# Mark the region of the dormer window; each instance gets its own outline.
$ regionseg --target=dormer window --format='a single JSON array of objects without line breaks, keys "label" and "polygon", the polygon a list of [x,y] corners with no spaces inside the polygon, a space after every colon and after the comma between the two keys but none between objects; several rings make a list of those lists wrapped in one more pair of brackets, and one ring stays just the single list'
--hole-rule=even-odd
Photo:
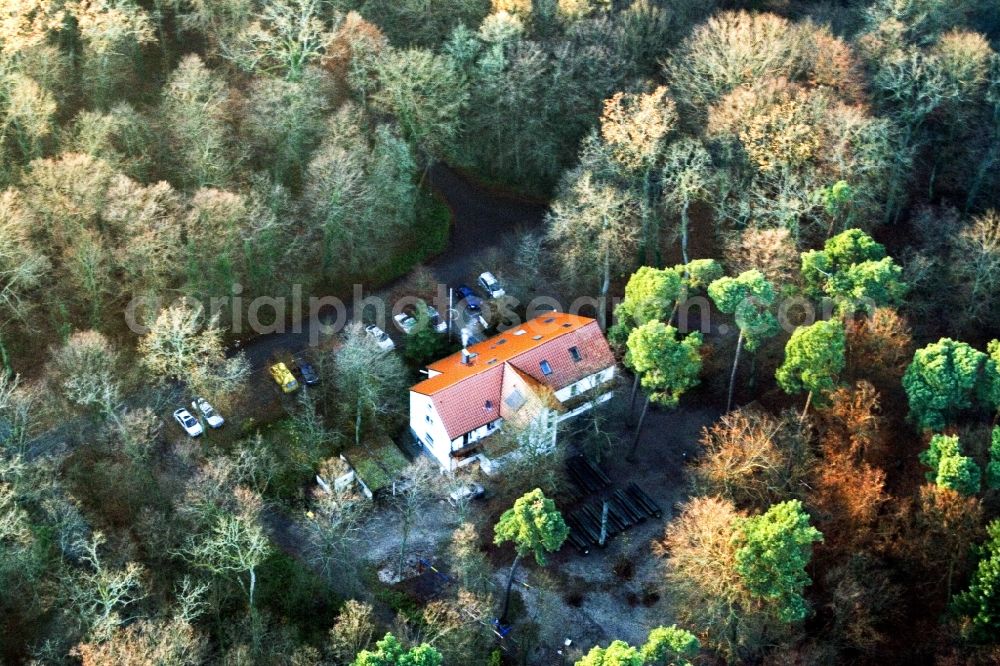
[{"label": "dormer window", "polygon": [[551,375],[553,371],[551,366],[547,360],[542,360],[540,363],[540,368],[543,374],[547,376],[547,375]]}]

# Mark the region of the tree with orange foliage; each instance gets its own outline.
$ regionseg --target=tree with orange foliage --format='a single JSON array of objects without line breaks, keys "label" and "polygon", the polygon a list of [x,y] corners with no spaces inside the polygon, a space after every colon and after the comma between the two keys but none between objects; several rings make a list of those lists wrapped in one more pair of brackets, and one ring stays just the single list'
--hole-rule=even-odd
[{"label": "tree with orange foliage", "polygon": [[881,457],[885,447],[885,436],[879,411],[879,394],[869,382],[861,381],[852,387],[839,389],[831,395],[829,407],[816,413],[822,461],[814,468],[814,477],[811,481],[810,505],[815,509],[817,520],[826,538],[826,545],[834,550],[855,551],[872,541],[879,512],[887,500],[884,471],[871,463]]},{"label": "tree with orange foliage", "polygon": [[799,253],[788,229],[784,228],[747,228],[732,235],[727,241],[725,249],[725,262],[736,275],[754,269],[759,270],[779,289],[793,282],[799,273],[801,262]]},{"label": "tree with orange foliage", "polygon": [[64,26],[66,12],[62,4],[45,0],[5,0],[0,11],[0,58],[11,58],[23,51],[43,44],[51,33],[58,31]]},{"label": "tree with orange foliage", "polygon": [[893,308],[881,307],[875,309],[870,315],[849,321],[846,327],[846,341],[847,377],[855,380],[864,378],[872,383],[883,393],[889,390],[898,391],[901,378],[913,357],[914,347],[908,322]]},{"label": "tree with orange foliage", "polygon": [[968,557],[972,545],[981,540],[985,532],[982,524],[983,512],[981,501],[975,497],[966,497],[953,490],[932,484],[922,486],[912,505],[904,508],[899,517],[900,529],[896,543],[897,548],[903,557],[923,570],[931,585],[936,587],[944,583],[946,597],[950,597],[953,579],[966,575],[970,563]]},{"label": "tree with orange foliage", "polygon": [[811,484],[813,489],[809,501],[815,512],[817,523],[827,538],[827,547],[847,551],[858,550],[871,542],[875,534],[875,527],[880,508],[888,499],[884,488],[885,472],[864,462],[854,462],[850,455],[843,453],[836,453],[824,457]]},{"label": "tree with orange foliage", "polygon": [[811,38],[813,48],[809,78],[812,85],[831,88],[845,101],[851,103],[860,103],[864,101],[865,93],[864,74],[860,63],[847,43],[830,32],[829,28],[824,26],[816,29]]},{"label": "tree with orange foliage", "polygon": [[880,460],[885,453],[886,441],[880,407],[880,395],[871,383],[863,380],[850,387],[842,387],[830,395],[830,406],[817,413],[821,449],[824,454],[848,454],[852,460],[873,463]]},{"label": "tree with orange foliage", "polygon": [[178,618],[170,621],[142,620],[114,632],[108,640],[80,644],[70,653],[81,660],[82,666],[100,666],[113,663],[119,666],[181,666],[194,663],[203,663],[207,656],[208,644],[204,637],[187,622]]},{"label": "tree with orange foliage", "polygon": [[779,419],[758,408],[750,406],[729,412],[711,427],[703,430],[701,440],[704,451],[691,469],[695,486],[701,494],[722,496],[741,508],[765,510],[772,504],[789,499],[803,496],[807,487],[806,482],[814,459],[809,447],[809,432],[794,413],[786,412]]},{"label": "tree with orange foliage", "polygon": [[377,81],[375,73],[376,61],[388,45],[388,41],[378,26],[367,21],[357,12],[352,11],[346,15],[332,35],[324,50],[324,56],[320,61],[321,65],[350,87],[356,94],[363,96],[376,87]]},{"label": "tree with orange foliage", "polygon": [[628,94],[619,92],[604,102],[600,131],[603,140],[611,149],[612,156],[626,169],[639,172],[648,167],[662,150],[664,138],[674,129],[678,118],[675,104],[669,96],[667,88],[662,86],[647,94]]},{"label": "tree with orange foliage", "polygon": [[701,497],[688,502],[681,513],[668,525],[663,540],[653,544],[654,554],[666,558],[666,578],[671,596],[676,599],[677,616],[685,625],[701,629],[707,645],[731,662],[752,662],[767,646],[777,644],[791,635],[791,629],[808,615],[808,605],[802,595],[804,587],[811,583],[805,569],[812,555],[812,543],[823,539],[797,500],[775,504],[762,514],[748,516],[740,512],[729,502],[716,497]]},{"label": "tree with orange foliage", "polygon": [[611,155],[624,171],[642,175],[642,224],[647,262],[659,253],[659,226],[653,215],[655,208],[654,182],[655,167],[663,151],[665,138],[674,130],[678,120],[676,107],[665,86],[660,86],[648,94],[628,94],[619,92],[604,102],[600,131],[603,141],[610,149]]}]

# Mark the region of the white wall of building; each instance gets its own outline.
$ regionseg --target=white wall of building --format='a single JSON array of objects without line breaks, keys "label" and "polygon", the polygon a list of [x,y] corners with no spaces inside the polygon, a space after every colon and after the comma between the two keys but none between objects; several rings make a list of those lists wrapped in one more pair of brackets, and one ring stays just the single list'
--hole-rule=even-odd
[{"label": "white wall of building", "polygon": [[456,462],[451,456],[451,452],[473,443],[497,431],[502,421],[498,419],[468,433],[468,437],[459,437],[454,440],[450,439],[431,398],[426,395],[410,391],[410,427],[423,446],[428,450],[443,468],[451,470],[456,466]]},{"label": "white wall of building", "polygon": [[[436,410],[431,397],[410,391],[410,426],[414,434],[444,469],[452,470],[469,460],[457,461],[451,456],[451,452],[478,441],[498,431],[502,423],[500,418],[469,433],[467,438],[461,436],[453,440],[449,436]],[[610,366],[554,393],[557,399],[564,402],[609,381],[614,378],[615,366]],[[558,420],[563,421],[590,409],[593,405],[610,399],[612,393],[608,392],[591,401],[578,406],[572,411],[560,415]]]},{"label": "white wall of building", "polygon": [[496,432],[502,423],[503,419],[498,419],[486,425],[476,429],[468,433],[468,438],[459,438],[455,440],[455,444],[452,450],[461,448],[466,445],[476,442],[487,436]]},{"label": "white wall of building", "polygon": [[560,402],[564,402],[597,386],[613,379],[615,372],[615,366],[610,367],[588,376],[575,383],[565,387],[555,392],[555,396]]},{"label": "white wall of building", "polygon": [[559,417],[560,422],[573,418],[591,409],[597,404],[601,404],[609,400],[613,397],[613,393],[610,390],[609,392],[602,394],[594,399],[583,403],[577,406],[572,410],[561,414]]},{"label": "white wall of building", "polygon": [[414,434],[425,448],[434,456],[443,467],[451,469],[450,453],[452,449],[452,442],[433,404],[432,397],[410,391],[410,427]]}]

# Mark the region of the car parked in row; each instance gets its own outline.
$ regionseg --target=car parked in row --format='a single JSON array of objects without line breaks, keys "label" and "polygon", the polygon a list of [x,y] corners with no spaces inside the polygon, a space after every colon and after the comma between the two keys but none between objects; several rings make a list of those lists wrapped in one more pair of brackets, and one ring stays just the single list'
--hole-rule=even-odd
[{"label": "car parked in row", "polygon": [[412,333],[416,327],[418,323],[417,319],[412,315],[404,311],[394,316],[393,319],[397,326],[407,335]]},{"label": "car parked in row", "polygon": [[191,404],[195,413],[200,414],[210,428],[217,429],[223,426],[225,422],[224,418],[216,412],[212,406],[203,398],[195,397]]},{"label": "car parked in row", "polygon": [[[393,317],[393,319],[398,328],[408,335],[412,333],[416,330],[419,323],[419,318],[417,308],[408,307],[398,314]],[[438,310],[429,304],[426,308],[426,314],[429,326],[437,333],[443,333],[447,331],[447,322],[442,319]]]},{"label": "car parked in row", "polygon": [[293,365],[292,372],[303,380],[301,382],[308,386],[314,386],[320,382],[320,377],[312,365],[304,360],[296,360]]},{"label": "car parked in row", "polygon": [[200,422],[185,408],[179,408],[173,412],[173,417],[186,433],[189,437],[197,437],[203,434],[204,430]]},{"label": "car parked in row", "polygon": [[433,327],[436,332],[441,333],[446,332],[448,327],[447,323],[440,315],[437,309],[428,305],[427,308],[427,312],[431,326]]},{"label": "car parked in row", "polygon": [[366,334],[373,340],[379,348],[386,352],[391,351],[395,348],[395,343],[379,326],[372,324],[365,327]]},{"label": "car parked in row", "polygon": [[463,284],[456,287],[455,292],[459,301],[464,301],[467,309],[474,312],[479,311],[482,305],[482,300],[471,287]]},{"label": "car parked in row", "polygon": [[286,394],[295,392],[299,387],[298,382],[292,373],[288,368],[285,363],[280,362],[270,366],[269,371],[272,377],[281,389]]},{"label": "car parked in row", "polygon": [[489,296],[489,297],[494,299],[503,297],[506,293],[505,290],[492,272],[487,271],[482,273],[478,279],[479,283]]}]

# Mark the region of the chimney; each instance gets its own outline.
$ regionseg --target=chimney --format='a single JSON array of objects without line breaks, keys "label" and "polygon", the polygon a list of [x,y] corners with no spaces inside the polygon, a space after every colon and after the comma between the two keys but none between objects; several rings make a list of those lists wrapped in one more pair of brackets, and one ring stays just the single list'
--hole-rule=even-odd
[{"label": "chimney", "polygon": [[478,354],[469,352],[468,350],[463,348],[462,351],[462,363],[465,365],[471,365]]}]

